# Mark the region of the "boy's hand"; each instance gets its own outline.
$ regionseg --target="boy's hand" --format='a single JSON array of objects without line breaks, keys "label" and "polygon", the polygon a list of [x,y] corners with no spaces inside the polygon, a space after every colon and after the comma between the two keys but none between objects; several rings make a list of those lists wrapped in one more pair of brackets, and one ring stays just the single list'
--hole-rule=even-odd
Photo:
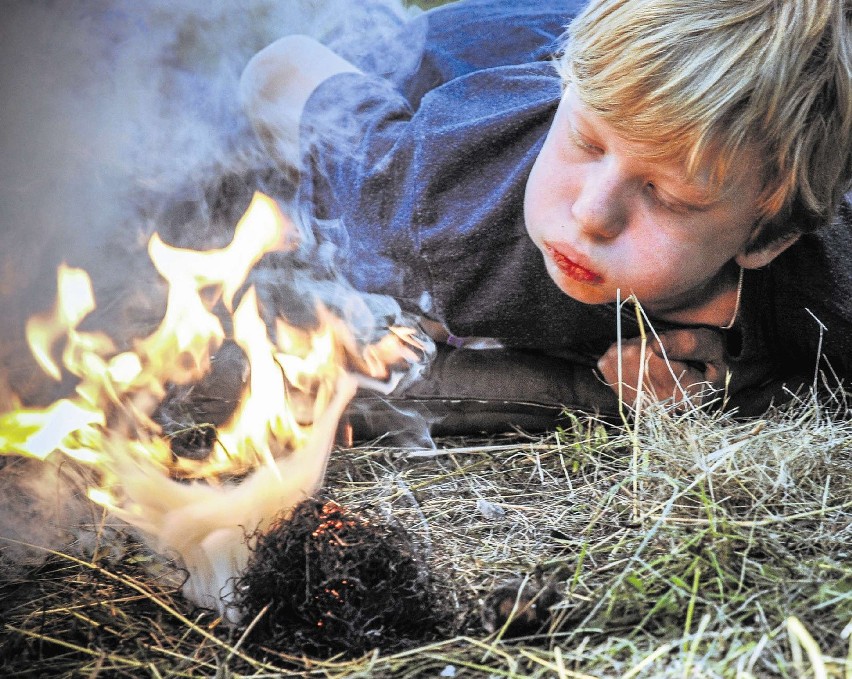
[{"label": "boy's hand", "polygon": [[[674,403],[685,404],[689,402],[700,404],[725,387],[728,370],[722,333],[709,328],[684,328],[659,333],[659,340],[649,339],[645,350],[644,366],[641,370],[644,392],[656,400],[672,399]],[[632,402],[635,398],[640,372],[641,348],[641,337],[623,341],[620,347],[622,367],[623,393],[625,401]],[[619,392],[618,367],[619,345],[615,342],[598,362],[598,368],[609,385],[615,392]]]}]

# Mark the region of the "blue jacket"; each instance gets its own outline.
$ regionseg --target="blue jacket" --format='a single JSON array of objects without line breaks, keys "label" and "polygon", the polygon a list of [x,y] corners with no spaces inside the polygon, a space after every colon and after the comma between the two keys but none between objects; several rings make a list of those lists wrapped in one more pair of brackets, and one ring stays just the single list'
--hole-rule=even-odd
[{"label": "blue jacket", "polygon": [[[312,221],[340,248],[339,263],[357,288],[392,295],[406,306],[443,322],[454,335],[494,337],[511,346],[537,349],[592,364],[616,339],[616,305],[588,306],[565,296],[551,280],[523,224],[523,197],[526,180],[554,116],[562,88],[552,62],[561,33],[582,2],[465,0],[425,13],[407,24],[397,38],[401,44],[424,45],[420,60],[406,60],[404,69],[380,74],[340,74],[323,83],[310,98],[303,119],[304,164],[300,200]],[[739,323],[727,334],[731,362],[763,364],[772,375],[813,373],[819,348],[841,375],[852,373],[852,211],[844,204],[835,224],[816,234],[805,236],[765,269],[746,272]],[[638,334],[632,308],[622,311],[624,337]],[[655,321],[658,331],[672,326]]]}]

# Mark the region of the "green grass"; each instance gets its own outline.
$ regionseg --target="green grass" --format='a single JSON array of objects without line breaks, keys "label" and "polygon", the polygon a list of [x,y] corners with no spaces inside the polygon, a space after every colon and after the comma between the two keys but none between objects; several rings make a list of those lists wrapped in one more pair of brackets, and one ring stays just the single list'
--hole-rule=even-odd
[{"label": "green grass", "polygon": [[409,0],[405,3],[409,6],[414,6],[419,7],[423,9],[429,9],[444,5],[454,0]]}]

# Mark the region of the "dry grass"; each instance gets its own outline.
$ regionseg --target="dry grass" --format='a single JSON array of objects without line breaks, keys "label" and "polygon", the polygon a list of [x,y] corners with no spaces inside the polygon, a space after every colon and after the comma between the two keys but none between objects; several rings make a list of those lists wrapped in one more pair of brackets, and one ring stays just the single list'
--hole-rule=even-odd
[{"label": "dry grass", "polygon": [[[589,417],[576,417],[566,428],[541,438],[514,433],[489,441],[440,441],[437,451],[409,451],[367,446],[336,452],[327,485],[339,501],[351,507],[371,505],[405,526],[415,536],[456,615],[444,641],[387,656],[378,651],[356,660],[305,658],[294,648],[265,649],[220,624],[211,613],[191,610],[176,592],[177,572],[131,542],[104,544],[90,561],[55,553],[44,568],[3,586],[2,676],[317,676],[321,677],[406,676],[508,677],[649,676],[852,676],[849,635],[852,630],[852,424],[845,402],[819,407],[806,401],[746,423],[700,411],[682,415],[660,409],[644,411],[633,426],[609,428]],[[510,642],[484,632],[478,620],[481,603],[495,583],[518,576],[554,582],[562,595],[549,630],[535,637]]]}]

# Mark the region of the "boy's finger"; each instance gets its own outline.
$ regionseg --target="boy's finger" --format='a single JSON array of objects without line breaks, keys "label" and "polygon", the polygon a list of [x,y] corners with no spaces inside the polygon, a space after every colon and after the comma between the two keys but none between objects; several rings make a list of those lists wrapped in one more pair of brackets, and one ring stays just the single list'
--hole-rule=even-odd
[{"label": "boy's finger", "polygon": [[609,384],[618,383],[618,368],[620,363],[624,375],[636,374],[639,368],[640,346],[637,338],[623,341],[620,345],[615,343],[602,355],[597,364],[598,369]]},{"label": "boy's finger", "polygon": [[709,328],[685,328],[667,331],[659,334],[659,341],[655,340],[651,343],[651,349],[658,356],[662,357],[667,356],[670,360],[697,362],[707,364],[724,362],[725,350],[722,334],[717,331]]}]

